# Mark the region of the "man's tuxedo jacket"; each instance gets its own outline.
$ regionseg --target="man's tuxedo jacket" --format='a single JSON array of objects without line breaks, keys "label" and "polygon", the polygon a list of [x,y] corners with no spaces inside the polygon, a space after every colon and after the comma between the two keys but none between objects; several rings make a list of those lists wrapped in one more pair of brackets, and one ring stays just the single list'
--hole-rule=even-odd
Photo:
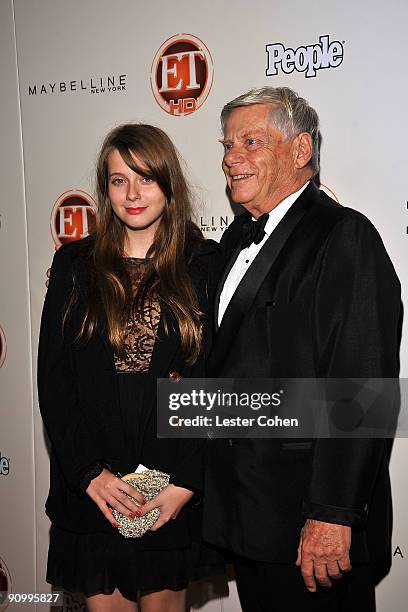
[{"label": "man's tuxedo jacket", "polygon": [[[237,288],[225,313],[210,355],[207,375],[211,377],[240,378],[294,377],[299,378],[334,378],[397,377],[399,369],[398,355],[401,317],[400,284],[379,235],[373,226],[362,214],[337,204],[311,182],[299,197],[265,243]],[[205,503],[205,538],[211,542],[246,557],[269,562],[295,562],[301,529],[306,517],[353,526],[351,557],[354,562],[384,557],[389,553],[391,504],[388,470],[389,451],[386,439],[335,439],[237,439],[209,441]],[[243,224],[251,219],[248,212],[234,220],[222,239],[221,247],[225,265],[216,294],[215,317],[223,284],[240,248]]]}]

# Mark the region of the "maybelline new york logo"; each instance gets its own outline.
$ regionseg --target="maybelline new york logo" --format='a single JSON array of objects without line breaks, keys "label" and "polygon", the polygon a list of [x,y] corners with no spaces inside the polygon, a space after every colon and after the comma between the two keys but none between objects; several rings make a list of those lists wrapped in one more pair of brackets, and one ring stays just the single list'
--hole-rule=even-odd
[{"label": "maybelline new york logo", "polygon": [[230,223],[231,223],[231,219],[227,215],[223,216],[216,216],[200,216],[200,227],[202,232],[215,232],[220,231],[222,232],[227,229]]},{"label": "maybelline new york logo", "polygon": [[151,68],[151,85],[154,96],[160,107],[168,113],[177,116],[189,115],[197,110],[203,105],[209,94],[213,83],[213,61],[209,50],[199,38],[189,34],[178,34],[165,41],[158,50],[154,58]]},{"label": "maybelline new york logo", "polygon": [[126,74],[109,74],[111,75],[96,76],[88,78],[81,78],[70,80],[48,81],[28,84],[28,96],[47,95],[81,93],[101,94],[126,91]]},{"label": "maybelline new york logo", "polygon": [[56,246],[60,246],[65,243],[74,241],[88,236],[94,228],[95,224],[95,212],[96,206],[95,202],[91,196],[83,190],[76,189],[64,192],[55,202],[52,210],[50,223],[52,235]]},{"label": "maybelline new york logo", "polygon": [[281,43],[266,44],[267,62],[266,76],[274,76],[278,74],[279,67],[286,74],[290,74],[295,71],[300,72],[304,72],[306,78],[315,77],[320,69],[331,68],[336,68],[343,62],[344,50],[343,42],[335,41],[330,42],[329,35],[324,35],[319,37],[319,43],[296,48],[286,47]]}]

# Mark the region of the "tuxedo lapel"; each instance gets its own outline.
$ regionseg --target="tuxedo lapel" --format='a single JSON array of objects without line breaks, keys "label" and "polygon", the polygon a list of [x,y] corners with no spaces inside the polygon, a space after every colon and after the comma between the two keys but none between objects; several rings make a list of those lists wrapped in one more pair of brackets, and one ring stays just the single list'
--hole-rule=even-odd
[{"label": "tuxedo lapel", "polygon": [[234,264],[241,250],[241,241],[235,248],[223,271],[218,283],[217,289],[214,300],[214,327],[216,334],[219,328],[218,321],[220,298],[224,284],[232,267]]},{"label": "tuxedo lapel", "polygon": [[[255,258],[252,264],[243,277],[229,303],[218,331],[212,351],[209,358],[208,368],[209,374],[218,371],[220,366],[230,349],[231,340],[237,333],[243,318],[250,308],[261,286],[289,237],[306,212],[310,194],[314,186],[309,186],[292,206],[274,230]],[[218,304],[224,283],[240,251],[240,245],[234,252],[218,287],[217,296],[216,315],[218,320]]]},{"label": "tuxedo lapel", "polygon": [[214,298],[213,309],[214,314],[213,321],[214,322],[213,327],[216,334],[218,331],[218,318],[220,298],[224,285],[229,273],[237,258],[241,250],[243,229],[244,224],[251,221],[251,216],[249,212],[245,212],[234,219],[234,222],[228,230],[227,242],[224,244],[222,239],[220,244],[221,250],[221,255],[224,262],[223,270],[219,278]]}]

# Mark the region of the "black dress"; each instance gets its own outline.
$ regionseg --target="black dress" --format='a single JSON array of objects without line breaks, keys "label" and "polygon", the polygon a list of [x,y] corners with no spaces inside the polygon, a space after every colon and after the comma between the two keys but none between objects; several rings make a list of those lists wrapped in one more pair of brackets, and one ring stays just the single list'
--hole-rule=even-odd
[{"label": "black dress", "polygon": [[[140,539],[126,539],[114,528],[109,532],[74,533],[53,525],[51,529],[47,571],[47,582],[73,592],[80,592],[88,596],[101,593],[110,594],[117,588],[125,596],[136,598],[138,592],[156,590],[185,588],[190,580],[220,572],[222,568],[218,554],[205,548],[192,536],[190,547],[178,547],[177,542],[165,549],[155,547],[156,532],[148,532]],[[132,309],[127,326],[124,355],[115,355],[116,374],[118,381],[121,414],[129,453],[151,462],[144,467],[165,470],[165,466],[151,464],[154,460],[154,453],[149,453],[149,440],[144,440],[145,451],[140,454],[141,437],[139,424],[143,421],[145,401],[144,394],[148,387],[149,367],[160,319],[160,308],[157,300],[152,299],[141,315]],[[134,294],[149,263],[146,259],[123,258],[132,282]],[[151,440],[153,446],[161,441]],[[166,530],[166,524],[160,530]]]}]

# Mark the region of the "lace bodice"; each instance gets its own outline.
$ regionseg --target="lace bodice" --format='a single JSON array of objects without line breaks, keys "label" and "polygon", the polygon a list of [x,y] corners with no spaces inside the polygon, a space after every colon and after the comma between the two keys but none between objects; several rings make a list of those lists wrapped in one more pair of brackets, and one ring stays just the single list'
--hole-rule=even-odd
[{"label": "lace bodice", "polygon": [[[117,372],[123,373],[134,372],[147,372],[149,368],[157,333],[160,317],[160,306],[157,299],[153,298],[144,306],[142,314],[133,308],[126,325],[125,336],[125,344],[124,355],[115,355],[115,365]],[[148,264],[148,259],[130,258],[124,258],[124,262],[130,275],[133,295],[135,295]]]}]

